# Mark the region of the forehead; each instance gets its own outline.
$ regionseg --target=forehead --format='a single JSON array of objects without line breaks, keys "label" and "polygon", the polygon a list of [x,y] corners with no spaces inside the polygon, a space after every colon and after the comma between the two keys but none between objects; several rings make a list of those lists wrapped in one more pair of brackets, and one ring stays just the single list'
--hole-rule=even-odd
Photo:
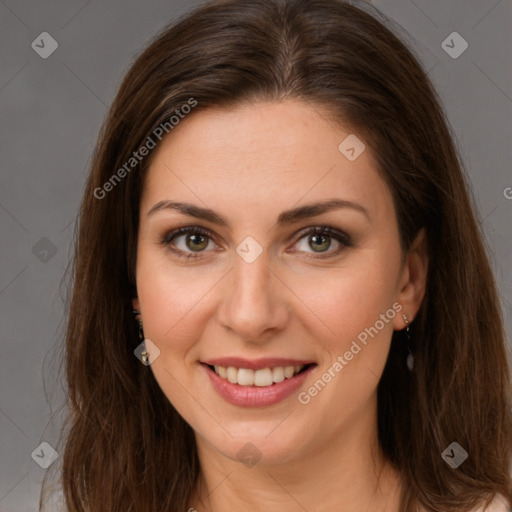
[{"label": "forehead", "polygon": [[[382,213],[389,209],[391,200],[387,187],[377,172],[374,159],[369,148],[360,137],[342,124],[332,122],[321,110],[303,102],[287,100],[277,103],[258,103],[231,109],[210,109],[193,113],[182,121],[156,148],[146,180],[142,201],[142,208],[149,209],[155,202],[165,200],[186,200],[222,209],[227,213],[231,208],[238,216],[243,215],[244,205],[260,205],[264,207],[279,210],[299,203],[334,197],[363,202],[370,211]],[[357,158],[351,160],[347,157],[355,154]]]}]

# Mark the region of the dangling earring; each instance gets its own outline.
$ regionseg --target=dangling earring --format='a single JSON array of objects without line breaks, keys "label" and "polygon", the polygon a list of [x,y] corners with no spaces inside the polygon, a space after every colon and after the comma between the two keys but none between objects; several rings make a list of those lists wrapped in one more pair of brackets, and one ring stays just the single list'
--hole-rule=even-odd
[{"label": "dangling earring", "polygon": [[[139,338],[142,342],[145,340],[143,332],[143,325],[140,311],[134,309],[133,312],[134,316],[138,323],[139,327]],[[147,351],[143,350],[140,355],[143,363],[147,365],[149,362],[149,355]]]},{"label": "dangling earring", "polygon": [[406,363],[407,367],[411,372],[413,371],[414,363],[414,357],[411,348],[411,342],[410,333],[409,322],[406,315],[404,313],[403,316],[406,326],[407,344],[408,354],[406,359]]}]

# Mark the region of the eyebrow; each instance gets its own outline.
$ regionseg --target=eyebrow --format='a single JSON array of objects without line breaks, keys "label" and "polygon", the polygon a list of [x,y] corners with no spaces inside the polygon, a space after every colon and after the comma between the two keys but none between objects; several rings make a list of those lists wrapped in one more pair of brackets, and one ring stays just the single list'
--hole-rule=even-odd
[{"label": "eyebrow", "polygon": [[[364,214],[371,221],[370,215],[367,209],[358,203],[337,198],[327,200],[308,204],[282,212],[279,216],[277,222],[279,226],[289,225],[311,217],[317,216],[336,209],[349,208]],[[227,227],[229,223],[220,215],[208,208],[204,208],[190,203],[182,202],[176,202],[168,200],[164,200],[155,204],[149,211],[147,215],[150,216],[159,211],[168,210],[175,210],[185,215],[211,222],[218,225]]]}]

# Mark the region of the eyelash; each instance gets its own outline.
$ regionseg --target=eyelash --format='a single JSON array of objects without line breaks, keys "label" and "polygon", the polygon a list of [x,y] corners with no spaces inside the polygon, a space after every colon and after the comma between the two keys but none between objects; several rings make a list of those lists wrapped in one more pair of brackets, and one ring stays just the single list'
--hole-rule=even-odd
[{"label": "eyelash", "polygon": [[[351,238],[345,233],[327,225],[321,225],[308,228],[300,234],[298,241],[310,235],[326,235],[337,240],[341,245],[338,249],[324,253],[317,253],[312,256],[302,256],[306,259],[324,259],[336,256],[345,248],[353,245]],[[160,244],[166,247],[179,257],[187,259],[196,259],[202,257],[202,251],[195,254],[186,252],[175,248],[171,248],[172,241],[177,237],[184,234],[197,234],[209,238],[215,242],[215,239],[210,231],[197,226],[188,226],[170,231],[161,239]]]}]

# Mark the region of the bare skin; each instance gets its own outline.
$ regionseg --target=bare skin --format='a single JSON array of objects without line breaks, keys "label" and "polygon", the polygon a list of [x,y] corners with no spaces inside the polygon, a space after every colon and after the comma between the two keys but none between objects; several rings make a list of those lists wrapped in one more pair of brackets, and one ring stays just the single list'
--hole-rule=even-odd
[{"label": "bare skin", "polygon": [[[190,498],[190,507],[200,512],[225,512],[234,510],[271,511],[399,512],[400,477],[381,454],[377,440],[377,384],[384,368],[393,331],[406,327],[402,312],[412,322],[424,296],[428,264],[424,231],[420,232],[407,255],[401,253],[397,221],[390,191],[378,173],[369,147],[351,162],[337,147],[352,131],[332,123],[319,110],[301,102],[288,100],[277,103],[260,103],[231,110],[210,110],[189,115],[156,149],[141,200],[137,269],[138,296],[132,304],[141,311],[145,334],[161,351],[150,367],[165,395],[195,432],[201,467],[201,479]],[[306,403],[300,402],[297,393],[266,407],[242,407],[227,402],[213,387],[202,361],[234,355],[251,361],[263,357],[293,358],[317,363],[299,390],[304,393],[330,368],[332,379]],[[288,224],[277,224],[278,215],[287,210],[329,199],[341,199],[359,205],[338,208]],[[166,208],[147,213],[160,201],[185,202],[213,210],[227,221],[225,226]],[[339,372],[331,370],[336,359],[347,352],[360,333],[378,324],[379,330]],[[235,251],[249,235],[263,250],[250,264]],[[212,235],[178,234],[167,246],[161,241],[171,230],[188,226],[200,226]],[[249,442],[257,448],[259,459],[251,468],[236,454]],[[348,235],[340,241],[332,235],[307,234],[307,228],[327,225]],[[180,257],[171,248],[196,258]]]}]

